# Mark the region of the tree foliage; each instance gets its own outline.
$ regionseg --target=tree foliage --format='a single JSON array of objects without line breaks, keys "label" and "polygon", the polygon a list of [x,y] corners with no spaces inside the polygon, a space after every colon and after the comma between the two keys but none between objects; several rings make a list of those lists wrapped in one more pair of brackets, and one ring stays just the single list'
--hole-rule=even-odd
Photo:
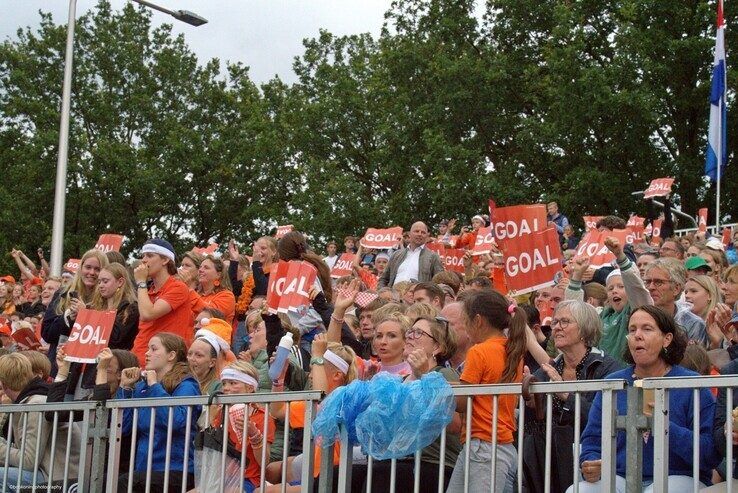
[{"label": "tree foliage", "polygon": [[[387,226],[460,215],[466,218],[484,209],[488,196],[505,205],[555,199],[576,222],[581,214],[644,212],[640,203],[630,195],[654,178],[673,175],[683,211],[693,215],[704,205],[714,214],[714,188],[706,187],[702,179],[716,5],[695,0],[573,0],[488,0],[483,6],[471,0],[396,0],[387,13],[382,35],[335,36],[325,31],[304,42],[305,52],[294,61],[297,82],[289,85],[276,78],[257,88],[244,65],[228,64],[222,73],[219,60],[198,61],[181,36],[173,36],[169,25],[153,29],[149,12],[129,6],[115,12],[106,0],[77,20],[64,254],[75,257],[94,243],[98,234],[108,231],[125,234],[124,254],[155,233],[171,239],[179,249],[234,237],[246,242],[271,232],[275,224],[292,223],[320,241],[361,232],[366,226]],[[43,13],[38,27],[19,30],[18,39],[0,45],[0,156],[4,169],[0,190],[0,251],[49,245],[66,27]],[[738,182],[733,164],[723,180],[723,209],[735,219]],[[737,125],[729,125],[728,144],[738,141]],[[738,46],[736,35],[728,29],[727,47]],[[732,93],[735,72],[729,64],[728,83]],[[729,2],[726,13],[729,25],[734,13]]]}]

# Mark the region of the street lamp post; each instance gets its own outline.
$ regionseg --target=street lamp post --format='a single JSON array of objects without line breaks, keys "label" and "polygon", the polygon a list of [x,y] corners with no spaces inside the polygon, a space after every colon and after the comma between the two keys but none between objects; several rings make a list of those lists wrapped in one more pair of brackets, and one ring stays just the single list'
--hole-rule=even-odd
[{"label": "street lamp post", "polygon": [[[63,258],[63,249],[65,210],[66,186],[68,155],[71,91],[73,64],[74,35],[76,11],[76,0],[69,0],[69,7],[62,100],[57,168],[52,229],[50,274],[57,276],[61,274]],[[176,19],[194,26],[199,26],[209,22],[204,18],[187,10],[179,10],[173,11],[162,7],[145,0],[132,0],[137,3],[170,15]]]}]

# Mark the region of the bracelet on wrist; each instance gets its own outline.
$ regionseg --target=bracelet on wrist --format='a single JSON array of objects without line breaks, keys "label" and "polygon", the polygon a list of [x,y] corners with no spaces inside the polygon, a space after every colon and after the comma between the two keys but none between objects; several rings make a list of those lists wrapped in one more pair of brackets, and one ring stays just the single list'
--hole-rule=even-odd
[{"label": "bracelet on wrist", "polygon": [[338,318],[333,315],[331,315],[331,320],[332,320],[338,323],[342,323],[344,322],[344,318]]}]

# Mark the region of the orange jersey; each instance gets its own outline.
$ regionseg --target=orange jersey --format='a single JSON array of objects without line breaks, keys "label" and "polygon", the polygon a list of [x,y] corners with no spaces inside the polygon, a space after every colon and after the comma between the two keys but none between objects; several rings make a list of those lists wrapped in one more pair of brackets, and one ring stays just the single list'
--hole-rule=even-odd
[{"label": "orange jersey", "polygon": [[158,291],[153,286],[148,292],[149,298],[154,305],[158,300],[164,300],[171,307],[171,311],[165,315],[155,320],[145,321],[142,318],[139,322],[139,330],[133,345],[132,352],[137,356],[142,367],[145,365],[145,354],[148,348],[149,339],[160,332],[170,332],[181,336],[189,347],[194,335],[194,320],[189,302],[189,287],[171,275]]},{"label": "orange jersey", "polygon": [[[507,337],[492,337],[469,348],[460,380],[464,383],[471,384],[495,384],[500,383],[507,359],[506,350]],[[472,403],[472,425],[471,436],[480,439],[491,442],[492,430],[493,404],[491,396],[475,396]],[[499,444],[513,443],[516,429],[515,412],[518,401],[517,395],[503,395],[498,398],[497,439]],[[522,377],[522,360],[518,365],[516,377],[513,381],[520,382]]]}]

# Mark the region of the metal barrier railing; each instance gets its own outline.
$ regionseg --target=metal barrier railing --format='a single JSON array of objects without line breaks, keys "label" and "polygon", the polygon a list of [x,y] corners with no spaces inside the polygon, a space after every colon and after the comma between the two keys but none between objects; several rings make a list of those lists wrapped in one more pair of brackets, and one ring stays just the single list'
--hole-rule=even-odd
[{"label": "metal barrier railing", "polygon": [[[167,491],[177,475],[182,474],[181,492],[186,490],[192,444],[189,438],[195,426],[195,413],[209,412],[207,396],[116,400],[8,405],[0,405],[0,426],[4,420],[9,424],[6,444],[14,443],[14,451],[6,446],[3,471],[0,477],[1,491],[19,490],[22,482],[35,485],[27,491],[65,491],[76,482],[78,491],[116,491],[121,477],[128,474],[127,491],[148,491],[155,472]],[[614,492],[616,481],[616,438],[619,432],[625,432],[627,443],[626,488],[630,491],[641,491],[643,430],[652,430],[654,441],[654,492],[666,492],[668,487],[669,425],[669,392],[678,389],[691,389],[694,396],[693,480],[695,489],[699,484],[700,462],[699,436],[700,414],[699,394],[702,388],[721,388],[727,393],[726,416],[727,435],[733,432],[732,408],[733,388],[738,388],[737,376],[645,379],[630,387],[625,380],[603,380],[533,383],[528,387],[531,394],[545,396],[545,422],[544,485],[536,485],[536,491],[551,492],[554,394],[562,393],[574,394],[572,492],[578,493],[580,477],[579,466],[584,393],[600,392],[602,413],[601,444],[601,492]],[[225,472],[227,454],[229,409],[236,404],[260,404],[265,412],[265,430],[271,407],[282,403],[305,402],[305,423],[302,436],[303,461],[300,479],[302,491],[312,492],[314,484],[314,439],[310,429],[323,393],[306,391],[223,396],[214,397],[212,404],[224,409],[220,474]],[[462,385],[452,387],[455,397],[465,401],[462,434],[470,444],[474,399],[491,399],[491,464],[496,464],[499,403],[502,396],[521,396],[522,384]],[[318,491],[351,491],[354,460],[352,447],[341,446],[339,466],[334,470],[332,446],[323,448]],[[439,438],[440,447],[438,473],[432,484],[420,483],[421,451],[404,461],[403,468],[412,462],[413,491],[443,491],[447,478],[446,450],[449,436],[444,428]],[[526,424],[530,411],[520,398],[516,406],[517,490],[524,491],[522,474]],[[123,415],[129,413],[131,448],[127,470],[120,470]],[[290,413],[285,411],[281,477],[284,492],[288,473]],[[143,475],[143,489],[133,488],[132,477],[139,440],[145,451],[145,468],[137,471]],[[480,478],[470,477],[469,450],[468,446],[459,453],[464,466],[463,491]],[[372,491],[376,465],[370,450],[366,460],[366,491]],[[643,390],[654,390],[653,418],[642,413]],[[263,432],[260,471],[262,491],[266,483],[266,452],[267,434]],[[503,491],[503,478],[496,477],[496,467],[491,467],[489,482],[493,491]],[[20,457],[20,469],[27,471],[30,479],[12,476],[13,456]],[[617,415],[618,391],[627,393],[627,414]],[[172,458],[180,452],[175,446],[175,433],[185,435],[180,465]],[[398,460],[392,459],[389,466],[390,491],[394,491]],[[239,465],[244,468],[246,453],[246,429],[244,425]],[[727,446],[727,478],[733,475],[733,449]],[[156,471],[151,459],[156,454],[162,455],[164,466]],[[348,444],[347,430],[342,428],[338,443]],[[165,431],[155,444],[154,428]],[[222,480],[218,486],[207,491],[224,491]],[[243,469],[238,490],[243,491]]]},{"label": "metal barrier railing", "polygon": [[[580,480],[579,459],[582,393],[602,392],[602,493],[615,492],[615,452],[616,418],[615,393],[624,389],[627,383],[623,380],[592,380],[590,381],[548,382],[531,384],[529,388],[530,394],[542,394],[546,396],[546,426],[545,477],[544,493],[550,493],[552,412],[553,396],[557,393],[573,393],[575,402],[574,415],[574,468],[572,475],[574,492],[578,493],[578,484]],[[464,433],[467,445],[471,440],[472,417],[472,404],[475,397],[490,397],[492,401],[492,463],[490,480],[492,491],[503,491],[498,485],[501,479],[495,477],[496,472],[497,426],[500,397],[508,395],[521,396],[522,384],[492,384],[488,385],[461,385],[453,387],[455,397],[466,397],[466,405]],[[523,491],[522,478],[526,403],[520,398],[517,408],[517,490]],[[338,468],[337,491],[346,492],[351,491],[351,479],[353,462],[350,447],[341,447],[341,461]],[[447,432],[444,428],[440,436],[440,462],[436,492],[444,492],[445,460]],[[321,471],[320,493],[330,492],[333,481],[332,467],[324,461]],[[420,473],[421,451],[417,451],[413,457],[414,493],[420,493]],[[469,448],[465,447],[461,452],[464,456],[464,492],[469,491]],[[366,491],[372,492],[373,475],[372,470],[374,461],[369,450],[367,462]],[[390,493],[394,493],[398,460],[392,458],[390,466]],[[323,457],[332,457],[333,446],[323,448]],[[347,443],[347,431],[342,428],[340,439],[341,443]],[[432,491],[429,485],[423,485],[423,491]]]},{"label": "metal barrier railing", "polygon": [[[647,378],[639,382],[643,389],[654,391],[653,431],[654,435],[654,476],[653,489],[654,493],[664,493],[668,492],[669,450],[669,392],[676,389],[692,390],[693,416],[693,441],[692,445],[693,455],[693,485],[694,491],[699,491],[700,453],[700,390],[714,388],[724,390],[726,395],[725,404],[725,437],[731,437],[734,430],[733,417],[733,394],[734,388],[738,387],[738,375],[724,375],[722,376],[711,376]],[[726,448],[726,492],[733,493],[733,452],[732,439],[728,438],[728,444]],[[642,393],[637,395],[642,399]]]},{"label": "metal barrier railing", "polygon": [[[196,408],[203,408],[205,413],[209,413],[208,396],[195,397],[182,397],[108,400],[105,405],[106,411],[110,411],[110,425],[109,442],[117,444],[121,436],[123,415],[126,410],[132,411],[130,462],[127,473],[128,477],[127,492],[138,491],[133,488],[135,449],[138,437],[138,422],[141,409],[156,409],[150,415],[148,427],[148,442],[145,490],[148,493],[152,477],[153,438],[157,420],[161,425],[166,414],[166,453],[163,482],[163,490],[168,491],[172,471],[180,472],[171,467],[170,454],[174,438],[172,427],[175,408],[185,408],[185,437],[189,437],[195,425],[193,418]],[[211,400],[211,405],[224,406],[222,426],[220,475],[221,479],[218,488],[207,490],[220,493],[224,492],[224,478],[228,451],[229,407],[239,404],[258,404],[264,406],[264,421],[262,437],[260,463],[260,486],[263,492],[266,482],[268,424],[270,418],[270,406],[278,403],[305,402],[305,423],[302,442],[303,450],[313,451],[313,439],[310,426],[317,411],[317,405],[323,394],[317,391],[262,393],[238,395],[220,395]],[[119,481],[119,446],[108,447],[107,483],[104,491],[114,491]],[[281,478],[287,478],[287,460],[289,453],[290,412],[285,413]],[[304,457],[301,481],[305,491],[312,491],[313,456],[307,452]],[[239,491],[244,492],[243,480],[247,449],[247,427],[244,423],[241,439]],[[188,439],[184,441],[181,493],[187,492],[187,477],[190,472],[188,468],[189,453],[194,444]]]},{"label": "metal barrier railing", "polygon": [[[724,228],[731,228],[735,231],[738,226],[738,223],[731,223],[727,224],[721,224],[718,229],[715,225],[707,225],[707,232],[713,235],[719,236]],[[690,233],[694,233],[700,230],[696,227],[691,228],[683,228],[674,230],[674,235],[678,236],[682,236]]]}]

